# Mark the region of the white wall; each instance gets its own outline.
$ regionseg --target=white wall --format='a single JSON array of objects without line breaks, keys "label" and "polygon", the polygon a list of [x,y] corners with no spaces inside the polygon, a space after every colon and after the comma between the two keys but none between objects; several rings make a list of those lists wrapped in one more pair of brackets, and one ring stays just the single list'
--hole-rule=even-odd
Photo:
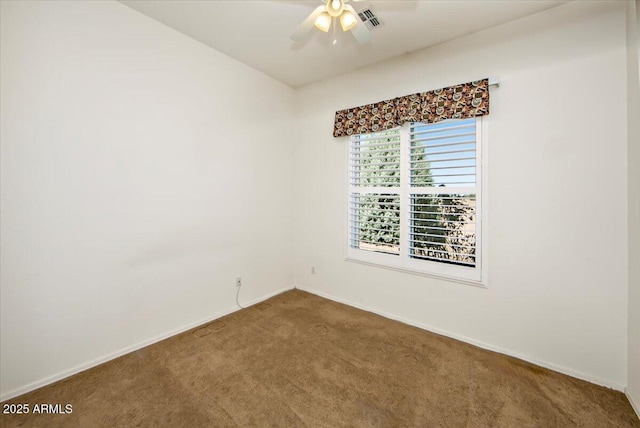
[{"label": "white wall", "polygon": [[640,20],[640,1],[628,2],[627,27],[627,44],[628,124],[628,173],[629,233],[629,279],[628,326],[629,330],[628,339],[628,376],[627,395],[640,417],[640,123],[638,119],[640,115],[640,32],[637,25]]},{"label": "white wall", "polygon": [[235,309],[235,276],[243,275],[242,301],[249,302],[293,286],[291,223],[293,159],[288,135],[295,91],[116,2],[1,2],[1,256],[0,323],[1,399],[5,399],[137,346]]},{"label": "white wall", "polygon": [[[296,145],[297,174],[296,279],[298,287],[508,353],[621,390],[627,383],[627,145],[625,3],[573,2],[536,15],[298,90],[299,139]],[[484,120],[488,136],[489,284],[485,289],[353,263],[345,261],[347,139],[332,139],[333,111],[345,108],[489,76],[499,76],[502,86],[491,90],[491,114]]]}]

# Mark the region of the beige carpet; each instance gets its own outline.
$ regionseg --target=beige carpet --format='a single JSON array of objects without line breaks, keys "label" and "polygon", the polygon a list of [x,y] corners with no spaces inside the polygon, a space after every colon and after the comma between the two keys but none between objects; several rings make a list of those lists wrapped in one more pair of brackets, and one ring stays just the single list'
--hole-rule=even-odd
[{"label": "beige carpet", "polygon": [[393,321],[303,292],[294,290],[275,297],[261,304],[235,313],[201,328],[182,334],[15,399],[11,403],[34,403],[72,404],[72,414],[0,416],[1,426],[92,427],[138,426],[278,426],[334,427],[339,426],[485,427],[640,427],[640,422],[623,394]]}]

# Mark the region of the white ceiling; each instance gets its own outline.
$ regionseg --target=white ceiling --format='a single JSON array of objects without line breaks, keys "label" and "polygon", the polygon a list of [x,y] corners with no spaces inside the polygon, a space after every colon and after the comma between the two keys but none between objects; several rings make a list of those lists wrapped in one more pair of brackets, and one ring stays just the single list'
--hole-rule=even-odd
[{"label": "white ceiling", "polygon": [[337,45],[332,45],[329,35],[314,28],[305,40],[295,43],[288,38],[294,29],[320,4],[320,0],[155,0],[119,0],[124,4],[280,81],[295,88],[351,71],[490,27],[514,20],[567,2],[567,0],[421,0],[374,1],[351,3],[358,11],[363,6],[369,5],[384,24],[372,31],[372,39],[367,45],[359,45],[350,33],[339,32]]}]

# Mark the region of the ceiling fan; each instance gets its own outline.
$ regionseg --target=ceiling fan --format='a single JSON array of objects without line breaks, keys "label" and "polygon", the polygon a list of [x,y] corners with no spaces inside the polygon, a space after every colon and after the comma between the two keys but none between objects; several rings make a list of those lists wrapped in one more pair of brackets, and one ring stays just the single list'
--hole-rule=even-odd
[{"label": "ceiling fan", "polygon": [[[349,0],[320,0],[323,4],[315,9],[296,29],[289,38],[294,41],[299,41],[303,39],[314,26],[327,34],[329,30],[333,26],[333,44],[337,43],[336,33],[338,22],[344,32],[351,31],[356,40],[361,44],[367,43],[371,38],[371,33],[352,6],[348,4]],[[363,0],[350,0],[356,2]]]}]

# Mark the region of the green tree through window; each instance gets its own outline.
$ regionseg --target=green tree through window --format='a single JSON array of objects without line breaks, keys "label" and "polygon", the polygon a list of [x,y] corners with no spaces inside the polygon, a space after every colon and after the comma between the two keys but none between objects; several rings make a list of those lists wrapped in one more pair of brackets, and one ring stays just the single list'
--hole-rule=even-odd
[{"label": "green tree through window", "polygon": [[[353,204],[356,208],[359,227],[358,240],[354,243],[360,248],[391,253],[399,253],[400,227],[400,202],[397,194],[370,193],[358,195]],[[397,188],[400,184],[400,139],[397,129],[376,134],[375,139],[359,141],[354,151],[354,161],[358,163],[356,180],[361,187],[382,187]]]}]

